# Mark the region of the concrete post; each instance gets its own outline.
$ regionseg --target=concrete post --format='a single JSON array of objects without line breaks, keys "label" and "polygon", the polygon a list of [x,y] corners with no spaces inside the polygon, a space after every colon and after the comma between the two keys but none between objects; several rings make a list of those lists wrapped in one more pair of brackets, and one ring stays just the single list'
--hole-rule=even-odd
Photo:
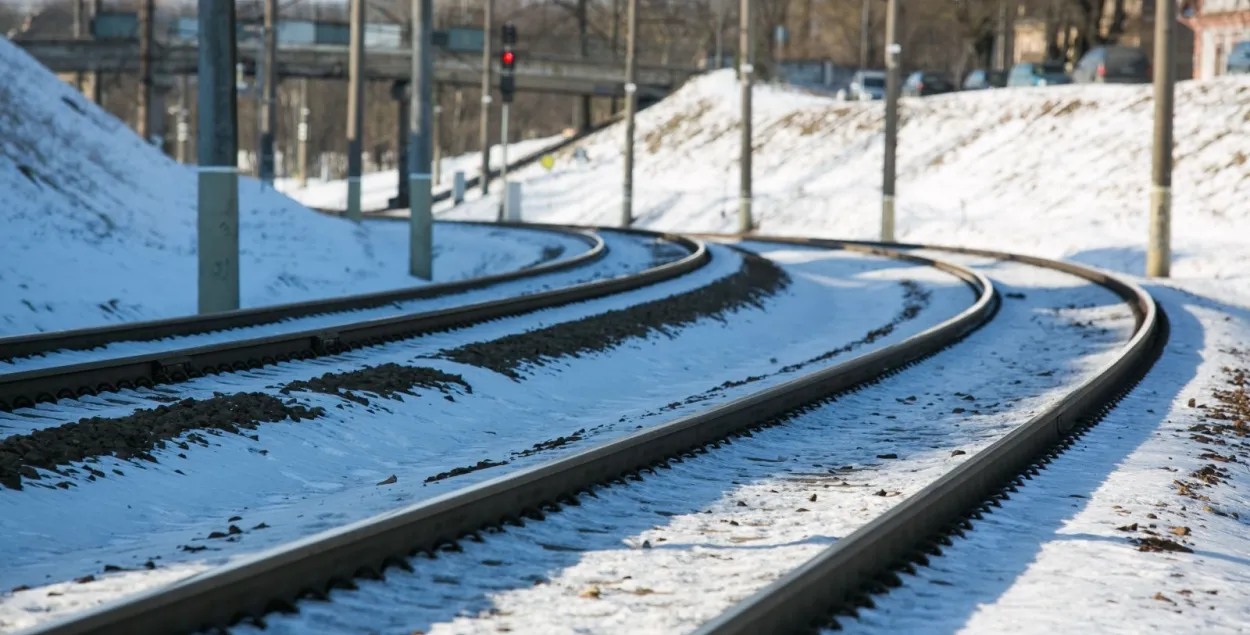
[{"label": "concrete post", "polygon": [[410,190],[409,175],[410,157],[411,111],[410,106],[412,97],[410,93],[410,81],[398,80],[392,86],[391,96],[396,100],[398,129],[396,134],[397,154],[397,175],[398,183],[397,196],[389,201],[389,207],[396,209],[410,207]]},{"label": "concrete post", "polygon": [[625,85],[626,115],[622,201],[620,223],[622,227],[631,227],[633,219],[633,209],[632,205],[635,137],[635,122],[637,107],[636,80],[636,68],[638,17],[637,0],[629,0],[627,7],[627,31]]},{"label": "concrete post", "polygon": [[508,157],[510,104],[505,102],[501,108],[501,181],[504,185],[502,196],[498,210],[498,220],[503,220],[505,216],[508,191],[507,187],[508,177]]},{"label": "concrete post", "polygon": [[1154,66],[1154,134],[1149,233],[1146,268],[1146,275],[1152,277],[1170,277],[1171,248],[1170,250],[1173,152],[1173,120],[1175,71],[1174,38],[1176,14],[1175,0],[1156,0]]},{"label": "concrete post", "polygon": [[431,144],[433,136],[432,98],[434,73],[433,68],[433,0],[412,0],[412,82],[410,86],[410,140],[408,156],[409,168],[410,232],[410,275],[427,280],[432,280],[433,237],[431,165]]},{"label": "concrete post", "polygon": [[308,160],[309,118],[310,112],[308,98],[308,82],[307,78],[300,78],[299,83],[299,113],[297,131],[297,146],[299,183],[301,188],[307,188],[308,172]]},{"label": "concrete post", "polygon": [[886,24],[886,53],[887,75],[886,87],[884,157],[883,163],[881,241],[894,242],[896,158],[898,115],[898,103],[901,80],[901,46],[898,42],[899,0],[888,0]]},{"label": "concrete post", "polygon": [[201,314],[238,309],[240,302],[238,242],[237,98],[234,74],[235,54],[235,9],[233,0],[198,0],[198,37],[199,41],[197,150],[198,156],[197,246],[198,256],[198,310]]},{"label": "concrete post", "polygon": [[492,45],[494,36],[493,25],[493,16],[494,0],[484,0],[484,36],[482,62],[480,128],[481,167],[480,184],[483,198],[487,196],[489,189],[490,172],[489,161],[490,150],[489,127],[491,96],[491,69],[493,61]]},{"label": "concrete post", "polygon": [[432,107],[433,115],[433,124],[430,131],[432,150],[432,160],[431,175],[432,183],[436,185],[440,183],[442,174],[441,167],[442,153],[441,149],[442,139],[440,134],[442,127],[442,115],[443,109],[441,105],[441,92],[436,88],[433,92],[433,103]]},{"label": "concrete post", "polygon": [[139,89],[136,107],[136,131],[141,138],[150,143],[154,118],[153,103],[152,50],[154,26],[154,0],[140,0],[138,15],[139,43]]},{"label": "concrete post", "polygon": [[364,114],[364,59],[365,53],[364,40],[365,6],[366,0],[350,0],[350,32],[349,77],[347,136],[348,192],[346,213],[348,218],[354,222],[362,221],[361,190]]},{"label": "concrete post", "polygon": [[259,138],[259,177],[262,182],[272,185],[275,175],[275,133],[277,126],[276,101],[278,80],[277,65],[277,44],[278,0],[265,0],[264,15],[264,48],[263,95],[261,103],[261,128]]},{"label": "concrete post", "polygon": [[465,173],[462,171],[456,171],[453,176],[453,203],[456,205],[462,204],[464,201],[466,186],[466,182]]},{"label": "concrete post", "polygon": [[752,98],[754,71],[753,64],[754,60],[752,0],[741,0],[740,13],[740,39],[739,50],[740,64],[739,75],[741,87],[741,147],[740,170],[739,216],[738,231],[742,234],[750,233],[754,227],[752,197]]},{"label": "concrete post", "polygon": [[506,190],[507,220],[511,222],[521,222],[522,218],[521,209],[521,183],[516,181],[508,181],[506,184]]},{"label": "concrete post", "polygon": [[[103,107],[102,94],[102,86],[101,77],[99,72],[90,72],[87,77],[88,86],[85,91],[88,98],[94,103]],[[101,9],[102,0],[90,0],[91,9],[90,14],[93,19],[101,14]]]}]

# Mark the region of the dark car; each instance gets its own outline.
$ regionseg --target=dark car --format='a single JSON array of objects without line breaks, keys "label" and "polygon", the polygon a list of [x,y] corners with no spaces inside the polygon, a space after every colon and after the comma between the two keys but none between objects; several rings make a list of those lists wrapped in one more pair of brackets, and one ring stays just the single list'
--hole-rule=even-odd
[{"label": "dark car", "polygon": [[1070,84],[1074,82],[1066,72],[1064,66],[1061,62],[1046,62],[1042,63],[1022,63],[1014,65],[1008,76],[1007,87],[1028,87]]},{"label": "dark car", "polygon": [[1243,41],[1236,44],[1230,52],[1228,58],[1226,68],[1227,74],[1250,74],[1250,41]]},{"label": "dark car", "polygon": [[962,86],[963,90],[983,90],[993,88],[1004,88],[1007,84],[1007,72],[1000,70],[977,69],[970,72],[966,77]]},{"label": "dark car", "polygon": [[946,74],[932,71],[918,71],[910,74],[901,89],[902,96],[920,97],[953,92],[957,89]]},{"label": "dark car", "polygon": [[1152,70],[1146,53],[1140,48],[1115,45],[1095,48],[1086,53],[1077,64],[1071,78],[1077,83],[1120,83],[1133,84],[1150,83],[1152,79]]}]

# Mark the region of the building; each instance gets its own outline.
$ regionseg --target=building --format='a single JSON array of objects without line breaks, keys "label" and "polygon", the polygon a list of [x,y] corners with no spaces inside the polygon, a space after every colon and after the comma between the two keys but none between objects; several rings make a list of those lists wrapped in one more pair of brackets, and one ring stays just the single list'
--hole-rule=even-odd
[{"label": "building", "polygon": [[1250,41],[1250,0],[1194,0],[1182,19],[1195,33],[1192,60],[1196,78],[1207,79],[1225,74],[1227,66],[1227,56],[1237,42]]}]

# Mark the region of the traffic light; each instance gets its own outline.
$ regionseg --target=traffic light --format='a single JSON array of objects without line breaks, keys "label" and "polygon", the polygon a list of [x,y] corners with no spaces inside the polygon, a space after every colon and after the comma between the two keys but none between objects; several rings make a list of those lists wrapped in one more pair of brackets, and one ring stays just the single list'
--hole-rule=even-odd
[{"label": "traffic light", "polygon": [[502,25],[502,50],[500,56],[500,88],[503,103],[512,103],[515,90],[515,53],[513,48],[516,43],[516,27],[510,23]]}]

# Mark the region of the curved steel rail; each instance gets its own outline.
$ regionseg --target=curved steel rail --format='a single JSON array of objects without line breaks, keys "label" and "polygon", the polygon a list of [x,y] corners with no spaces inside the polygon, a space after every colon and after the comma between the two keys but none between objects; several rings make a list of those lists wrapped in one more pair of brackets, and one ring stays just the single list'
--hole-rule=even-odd
[{"label": "curved steel rail", "polygon": [[404,557],[440,546],[523,517],[542,519],[542,510],[556,508],[599,483],[620,482],[623,476],[678,461],[732,436],[749,434],[799,409],[900,370],[948,346],[985,324],[996,313],[1000,299],[987,278],[966,268],[880,247],[846,244],[844,249],[894,257],[938,267],[962,279],[977,292],[977,301],[962,313],[903,341],[702,412],[687,416],[557,460],[486,481],[415,505],[293,542],[165,587],[49,623],[30,631],[42,635],[164,633],[189,633],[212,627],[226,627],[248,616],[259,620],[268,612],[287,608],[304,595],[320,596],[358,576],[377,576],[388,566],[408,567]]},{"label": "curved steel rail", "polygon": [[286,361],[339,353],[362,347],[538,310],[597,298],[632,290],[681,276],[705,265],[712,257],[705,244],[688,238],[638,231],[683,245],[691,254],[679,260],[652,267],[637,274],[587,282],[542,292],[422,313],[374,319],[328,328],[314,329],[187,348],[0,375],[0,411],[32,406],[37,403],[165,383],[176,383],[207,374],[240,371]]},{"label": "curved steel rail", "polygon": [[557,227],[535,228],[562,233],[579,238],[588,244],[589,249],[572,257],[555,260],[524,269],[455,282],[439,283],[388,291],[245,309],[207,315],[182,317],[89,328],[4,337],[0,337],[0,360],[32,356],[59,350],[86,350],[121,341],[147,341],[258,325],[292,318],[377,307],[397,302],[455,294],[509,281],[567,270],[597,261],[606,255],[607,249],[604,240],[591,230]]},{"label": "curved steel rail", "polygon": [[[1167,340],[1167,319],[1152,297],[1137,284],[1105,272],[1070,263],[987,250],[907,244],[887,244],[891,247],[945,251],[1021,262],[1078,276],[1111,290],[1132,306],[1138,329],[1118,357],[1062,399],[908,499],[842,539],[815,557],[698,629],[697,635],[761,635],[799,633],[814,630],[838,609],[864,603],[868,593],[900,584],[895,571],[926,561],[925,551],[931,552],[943,534],[971,526],[967,518],[997,505],[1041,467],[1086,426],[1093,424],[1138,383],[1159,357]],[[842,241],[782,239],[789,244],[849,244]],[[886,243],[852,243],[876,248]]]}]

